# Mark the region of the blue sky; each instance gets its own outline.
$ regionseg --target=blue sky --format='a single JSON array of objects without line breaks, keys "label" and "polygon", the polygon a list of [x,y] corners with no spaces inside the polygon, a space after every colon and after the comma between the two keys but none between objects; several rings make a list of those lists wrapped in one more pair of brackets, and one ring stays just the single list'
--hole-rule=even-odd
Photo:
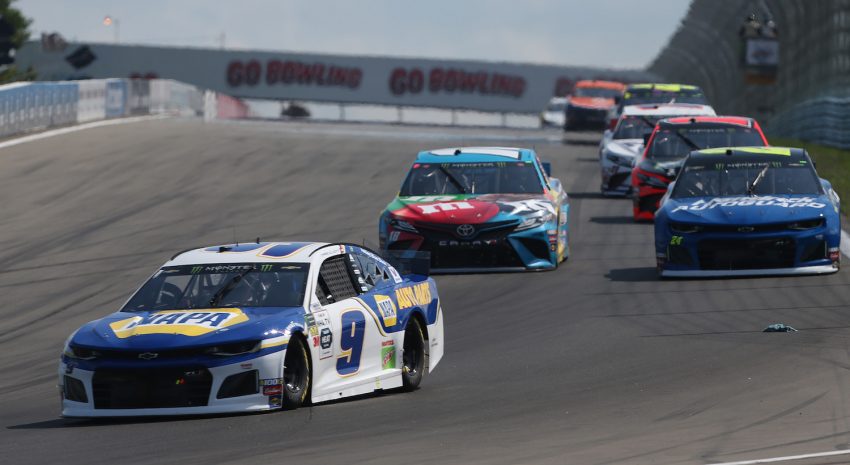
[{"label": "blue sky", "polygon": [[224,32],[226,48],[276,50],[328,53],[469,59],[626,68],[638,68],[647,65],[674,32],[689,5],[689,0],[432,0],[417,2],[398,0],[246,0],[224,2],[207,0],[19,0],[15,3],[33,22],[31,29],[35,38],[43,31],[59,32],[68,39],[96,42],[113,42],[114,26],[103,26],[104,16],[110,15],[118,19],[120,42],[181,46],[219,47]]}]

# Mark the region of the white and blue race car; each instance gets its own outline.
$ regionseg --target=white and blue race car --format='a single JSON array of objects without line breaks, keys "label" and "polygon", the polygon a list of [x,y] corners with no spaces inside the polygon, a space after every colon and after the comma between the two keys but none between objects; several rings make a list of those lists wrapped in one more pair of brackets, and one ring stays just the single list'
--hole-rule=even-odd
[{"label": "white and blue race car", "polygon": [[97,417],[202,414],[296,408],[308,402],[316,403],[393,388],[416,389],[425,375],[433,370],[443,355],[443,316],[435,282],[423,274],[400,274],[396,268],[366,248],[347,244],[261,242],[219,246],[183,251],[166,263],[116,312],[82,326],[67,339],[58,370],[63,417]]}]

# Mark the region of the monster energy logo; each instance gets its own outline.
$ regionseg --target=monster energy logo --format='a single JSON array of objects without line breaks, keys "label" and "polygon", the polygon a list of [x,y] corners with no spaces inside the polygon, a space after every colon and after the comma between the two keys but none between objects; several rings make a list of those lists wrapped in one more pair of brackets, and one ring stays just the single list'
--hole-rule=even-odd
[{"label": "monster energy logo", "polygon": [[204,266],[194,266],[191,270],[191,274],[196,274],[202,271],[203,267]]},{"label": "monster energy logo", "polygon": [[274,265],[268,264],[264,264],[260,266],[260,271],[263,272],[267,272],[272,270],[273,266]]}]

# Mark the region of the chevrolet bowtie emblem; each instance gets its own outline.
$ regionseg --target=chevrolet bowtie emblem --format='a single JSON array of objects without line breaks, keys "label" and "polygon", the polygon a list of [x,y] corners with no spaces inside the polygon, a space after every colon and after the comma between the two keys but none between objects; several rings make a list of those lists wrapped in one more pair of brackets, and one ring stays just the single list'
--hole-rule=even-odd
[{"label": "chevrolet bowtie emblem", "polygon": [[149,360],[154,359],[158,357],[158,353],[146,352],[147,353],[142,353],[137,356],[141,359]]}]

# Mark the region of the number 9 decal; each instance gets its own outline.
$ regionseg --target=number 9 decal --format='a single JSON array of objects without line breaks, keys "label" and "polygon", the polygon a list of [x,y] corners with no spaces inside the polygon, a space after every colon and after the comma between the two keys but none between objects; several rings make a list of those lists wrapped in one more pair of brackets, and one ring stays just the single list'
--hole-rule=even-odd
[{"label": "number 9 decal", "polygon": [[340,376],[350,376],[356,374],[359,370],[364,340],[366,325],[365,317],[361,311],[348,311],[341,314],[341,331],[340,338],[341,354],[337,357],[336,366],[337,371]]}]

